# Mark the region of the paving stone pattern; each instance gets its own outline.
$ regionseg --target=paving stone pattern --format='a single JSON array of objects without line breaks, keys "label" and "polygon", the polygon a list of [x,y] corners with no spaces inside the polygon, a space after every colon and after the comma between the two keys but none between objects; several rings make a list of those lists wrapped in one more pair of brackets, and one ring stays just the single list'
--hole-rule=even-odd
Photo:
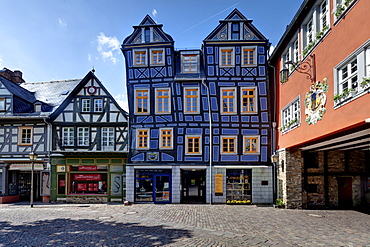
[{"label": "paving stone pattern", "polygon": [[263,207],[235,205],[188,205],[174,204],[170,205],[140,204],[129,206],[118,204],[37,204],[32,208],[25,204],[17,203],[15,204],[0,204],[0,246],[129,246],[255,246],[370,246],[370,215],[365,214],[354,211],[302,210],[277,209],[269,207]]}]

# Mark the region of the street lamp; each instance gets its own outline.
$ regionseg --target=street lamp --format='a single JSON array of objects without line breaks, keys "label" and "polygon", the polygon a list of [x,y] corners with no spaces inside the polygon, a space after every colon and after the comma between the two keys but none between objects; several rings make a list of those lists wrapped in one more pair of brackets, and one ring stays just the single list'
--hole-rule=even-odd
[{"label": "street lamp", "polygon": [[34,195],[33,190],[34,192],[34,162],[37,158],[37,154],[35,154],[32,150],[32,152],[28,154],[29,158],[32,162],[31,169],[31,189],[30,202],[30,206],[33,207]]}]

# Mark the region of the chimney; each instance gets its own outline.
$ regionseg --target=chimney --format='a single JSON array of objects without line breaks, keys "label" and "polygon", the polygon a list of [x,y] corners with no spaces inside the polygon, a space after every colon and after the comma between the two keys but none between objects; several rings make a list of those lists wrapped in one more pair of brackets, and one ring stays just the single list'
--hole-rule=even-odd
[{"label": "chimney", "polygon": [[13,82],[18,83],[16,84],[23,83],[25,82],[22,77],[23,75],[23,73],[19,70],[14,70],[13,77]]},{"label": "chimney", "polygon": [[18,84],[26,82],[22,79],[23,73],[19,70],[15,70],[14,72],[6,68],[2,69],[4,70],[0,70],[0,75],[12,82]]}]

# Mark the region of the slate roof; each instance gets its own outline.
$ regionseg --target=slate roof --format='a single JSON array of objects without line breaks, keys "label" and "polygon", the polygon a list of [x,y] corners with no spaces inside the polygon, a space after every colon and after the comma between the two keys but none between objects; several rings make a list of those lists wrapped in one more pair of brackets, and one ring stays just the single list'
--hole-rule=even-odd
[{"label": "slate roof", "polygon": [[33,93],[13,82],[12,82],[1,76],[0,75],[0,80],[3,84],[12,94],[17,96],[22,99],[32,104],[36,101],[36,97],[35,97],[34,93]]}]

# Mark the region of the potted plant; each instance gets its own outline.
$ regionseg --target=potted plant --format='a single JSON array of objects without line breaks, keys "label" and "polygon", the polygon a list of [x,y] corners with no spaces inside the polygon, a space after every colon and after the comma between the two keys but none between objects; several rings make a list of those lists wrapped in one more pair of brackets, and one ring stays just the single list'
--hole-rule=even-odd
[{"label": "potted plant", "polygon": [[369,87],[370,85],[370,76],[369,78],[365,78],[365,76],[360,84],[361,87],[364,88],[364,89]]},{"label": "potted plant", "polygon": [[274,206],[274,208],[285,208],[285,205],[282,199],[276,199]]}]

